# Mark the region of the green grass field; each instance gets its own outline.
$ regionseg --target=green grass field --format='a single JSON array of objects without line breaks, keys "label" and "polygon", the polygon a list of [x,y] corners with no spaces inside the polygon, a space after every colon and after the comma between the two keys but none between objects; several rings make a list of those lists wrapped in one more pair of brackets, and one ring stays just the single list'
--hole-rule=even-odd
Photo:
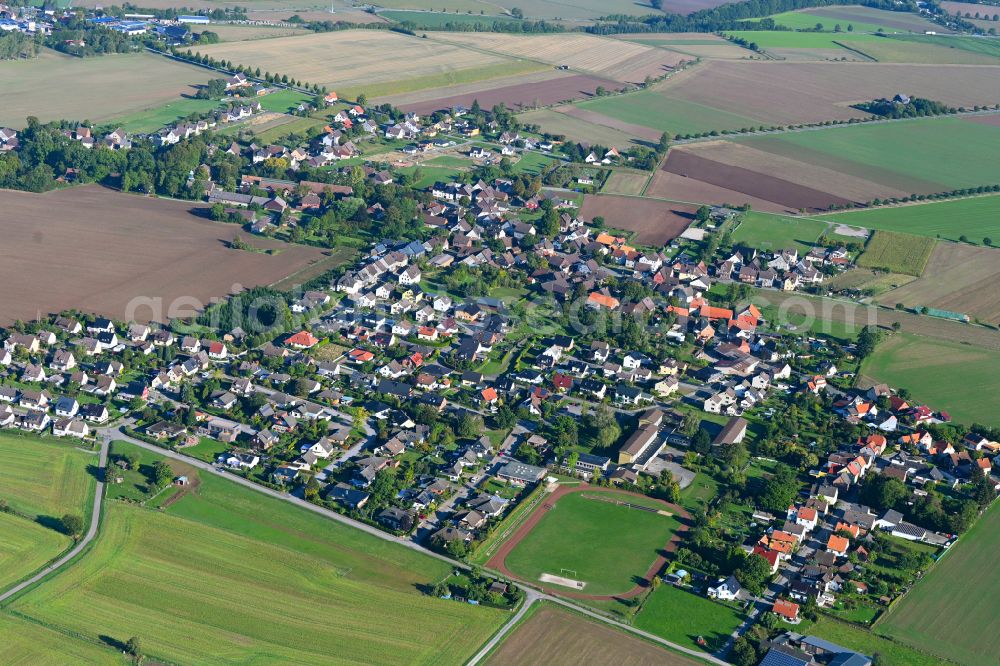
[{"label": "green grass field", "polygon": [[789,133],[778,136],[740,138],[735,140],[759,149],[774,152],[881,182],[894,183],[901,188],[908,186],[923,187],[929,192],[1000,183],[1000,162],[995,158],[1000,146],[1000,128],[953,117],[942,117],[890,123],[858,125],[815,131]]},{"label": "green grass field", "polygon": [[903,332],[883,341],[862,366],[862,374],[872,380],[908,389],[915,400],[926,403],[935,409],[948,411],[954,421],[965,424],[980,423],[1000,427],[1000,416],[997,412],[995,396],[981,387],[993,386],[1000,371],[1000,352],[959,343],[928,339]]},{"label": "green grass field", "polygon": [[311,102],[316,96],[292,90],[287,89],[265,95],[257,98],[264,110],[282,113],[289,113],[295,111],[299,104]]},{"label": "green grass field", "polygon": [[127,132],[135,132],[150,133],[182,120],[192,114],[208,113],[220,105],[219,100],[208,100],[192,98],[181,98],[155,108],[119,117],[114,120],[112,124],[119,126]]},{"label": "green grass field", "polygon": [[885,26],[874,23],[862,22],[843,19],[839,19],[798,11],[791,11],[769,16],[778,25],[790,28],[794,30],[814,29],[817,24],[822,24],[823,30],[833,32],[836,25],[840,25],[843,33],[848,33],[848,25],[852,25],[854,33],[867,32],[875,33],[881,30],[890,30]]},{"label": "green grass field", "polygon": [[980,244],[988,237],[1000,243],[1000,195],[963,199],[830,214],[819,218],[865,228],[895,231],[956,241],[964,234],[969,242]]},{"label": "green grass field", "polygon": [[533,175],[539,175],[546,171],[556,160],[543,154],[535,152],[527,152],[512,166],[515,173],[521,173]]},{"label": "green grass field", "polygon": [[634,577],[644,575],[679,524],[675,518],[620,506],[610,502],[590,498],[594,496],[617,497],[613,494],[583,493],[565,495],[545,515],[524,540],[519,543],[507,557],[506,564],[512,571],[530,581],[537,581],[542,573],[561,575],[586,582],[585,594],[611,594],[625,592],[635,586]]},{"label": "green grass field", "polygon": [[71,538],[55,530],[23,517],[5,513],[0,513],[0,587],[0,592],[41,568],[71,545]]},{"label": "green grass field", "polygon": [[901,35],[891,37],[895,40],[959,50],[989,56],[995,58],[1000,58],[1000,40],[994,39],[963,36],[931,35]]},{"label": "green grass field", "polygon": [[841,48],[837,42],[849,44],[853,48],[858,45],[880,39],[874,35],[855,33],[772,31],[726,31],[728,35],[738,37],[757,44],[762,49],[778,48],[789,49],[834,49]]},{"label": "green grass field", "polygon": [[992,563],[1000,543],[1000,513],[994,505],[968,533],[962,537],[924,579],[917,583],[876,625],[876,630],[924,651],[967,664],[987,663],[995,657],[995,637],[1000,629],[1000,618],[995,611],[995,601],[1000,590],[1000,582],[995,575]]},{"label": "green grass field", "polygon": [[[719,649],[744,618],[737,610],[668,584],[661,584],[650,596],[634,621],[635,627],[652,633],[689,648],[713,651]],[[698,645],[696,640],[700,635],[707,642],[706,649]]]},{"label": "green grass field", "polygon": [[0,432],[0,496],[16,511],[33,516],[59,517],[67,513],[85,514],[84,510],[92,496],[95,480],[88,470],[89,465],[97,466],[98,457],[75,448],[72,443],[53,439],[13,433]]},{"label": "green grass field", "polygon": [[870,268],[919,277],[923,272],[937,241],[928,237],[896,232],[879,230],[874,233],[867,243],[864,251],[857,259],[857,265],[864,268]]},{"label": "green grass field", "polygon": [[590,111],[596,112],[621,121],[675,134],[687,134],[713,130],[733,130],[760,125],[754,119],[721,109],[671,97],[653,90],[645,90],[635,93],[598,98],[578,103],[578,107]]},{"label": "green grass field", "polygon": [[772,214],[753,211],[745,215],[732,234],[733,243],[743,244],[756,249],[778,250],[785,248],[796,248],[801,252],[810,250],[828,227],[827,223],[808,218],[798,219]]},{"label": "green grass field", "polygon": [[937,658],[862,628],[822,615],[814,624],[806,621],[796,627],[785,625],[791,630],[800,633],[814,635],[871,656],[875,654],[879,655],[879,664],[886,666],[941,666],[944,662]]},{"label": "green grass field", "polygon": [[221,662],[319,663],[324,661],[457,664],[465,661],[501,624],[507,612],[437,599],[419,593],[418,586],[444,579],[449,573],[449,565],[213,476],[203,475],[199,487],[163,511],[152,511],[133,504],[109,503],[100,534],[92,550],[74,565],[11,604],[11,611],[63,633],[96,641],[102,635],[123,641],[139,635],[150,660],[171,663]]},{"label": "green grass field", "polygon": [[456,179],[460,172],[456,169],[447,167],[427,166],[417,166],[405,167],[398,169],[399,173],[413,177],[418,176],[415,180],[410,183],[410,186],[416,189],[423,189],[431,186],[438,182],[448,182]]},{"label": "green grass field", "polygon": [[456,168],[470,168],[474,166],[474,162],[469,159],[452,155],[442,155],[428,160],[424,163],[429,166]]},{"label": "green grass field", "polygon": [[67,664],[110,665],[124,665],[132,662],[124,658],[119,651],[108,649],[108,645],[97,640],[89,641],[73,636],[69,636],[31,621],[0,612],[0,663],[9,664],[30,664],[34,666],[63,666]]},{"label": "green grass field", "polygon": [[255,140],[260,143],[276,143],[280,139],[294,133],[303,136],[310,136],[313,131],[324,126],[326,124],[324,120],[308,117],[297,117],[288,122],[259,132],[255,132]]}]

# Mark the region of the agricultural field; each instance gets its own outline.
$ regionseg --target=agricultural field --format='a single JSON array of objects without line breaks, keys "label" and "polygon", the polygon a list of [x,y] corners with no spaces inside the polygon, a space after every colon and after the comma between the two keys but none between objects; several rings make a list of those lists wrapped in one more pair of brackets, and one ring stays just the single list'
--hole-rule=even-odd
[{"label": "agricultural field", "polygon": [[519,114],[518,118],[525,124],[538,124],[543,131],[564,136],[572,140],[583,141],[626,150],[636,143],[649,143],[640,140],[633,134],[609,127],[600,125],[551,109],[546,109]]},{"label": "agricultural field", "polygon": [[[854,290],[873,295],[878,295],[903,286],[912,282],[918,278],[914,276],[886,273],[863,268],[852,268],[824,282],[832,290]],[[939,249],[943,244],[938,244]]]},{"label": "agricultural field", "polygon": [[814,29],[817,23],[822,24],[824,30],[833,32],[838,23],[846,33],[849,25],[853,26],[853,32],[874,32],[883,31],[887,33],[902,32],[922,33],[926,30],[943,31],[942,27],[932,23],[917,15],[903,12],[886,11],[862,6],[833,6],[813,8],[777,14],[770,17],[779,25],[794,29]]},{"label": "agricultural field", "polygon": [[800,252],[808,252],[828,227],[826,223],[807,218],[791,218],[754,211],[744,215],[732,234],[732,242],[757,249],[775,251],[785,248],[796,248]]},{"label": "agricultural field", "polygon": [[1000,618],[992,609],[1000,588],[991,563],[1000,544],[1000,513],[994,505],[982,517],[904,597],[894,605],[876,625],[876,631],[929,653],[965,664],[987,663],[995,656],[994,638],[1000,630]]},{"label": "agricultural field", "polygon": [[1000,290],[996,289],[1000,281],[1000,250],[946,242],[937,242],[920,279],[887,293],[878,300],[882,305],[893,306],[900,302],[907,308],[928,307],[967,314],[972,318],[993,324],[1000,324]]},{"label": "agricultural field", "polygon": [[342,31],[272,39],[264,41],[223,43],[200,48],[201,52],[212,57],[254,66],[335,90],[349,100],[362,92],[373,97],[500,77],[540,69],[541,65],[518,58],[504,57],[382,30],[347,30]]},{"label": "agricultural field", "polygon": [[[958,2],[946,0],[940,3],[942,8],[952,15],[959,15],[971,23],[984,30],[995,29],[1000,28],[1000,21],[993,21],[994,16],[1000,17],[1000,10],[992,6],[969,2]],[[977,14],[980,18],[976,18]]]},{"label": "agricultural field", "polygon": [[[117,193],[94,184],[42,194],[0,190],[0,206],[7,214],[0,218],[0,234],[4,239],[7,287],[0,295],[0,324],[33,319],[50,313],[74,308],[118,319],[155,320],[164,322],[176,316],[192,316],[200,305],[244,287],[270,284],[325,258],[321,249],[252,237],[253,246],[274,251],[273,255],[230,248],[229,243],[242,231],[239,226],[213,222],[206,217],[206,205]],[[47,265],[47,280],[36,279],[36,267]],[[31,226],[20,223],[31,218]]]},{"label": "agricultural field", "polygon": [[537,582],[543,574],[565,577],[586,583],[581,592],[588,595],[610,595],[628,592],[634,588],[636,577],[643,577],[660,556],[660,552],[681,525],[676,517],[617,505],[614,500],[636,501],[630,496],[613,493],[601,493],[584,491],[563,495],[544,514],[536,525],[506,554],[505,565],[511,572],[527,581]]},{"label": "agricultural field", "polygon": [[[680,645],[694,649],[714,651],[722,647],[731,634],[742,622],[743,616],[739,611],[696,594],[668,584],[661,584],[650,596],[633,622],[637,628],[650,632]],[[700,636],[706,640],[706,647],[699,646],[696,639]]]},{"label": "agricultural field", "polygon": [[259,659],[287,663],[316,663],[329,660],[331,644],[339,661],[458,664],[465,661],[503,622],[508,612],[433,598],[418,592],[417,587],[441,580],[449,574],[449,565],[216,477],[201,478],[198,489],[159,512],[125,503],[109,503],[101,532],[91,550],[74,565],[15,601],[9,609],[27,620],[82,639],[124,641],[130,636],[139,635],[149,659],[166,663],[196,663],[209,654],[218,659],[237,662]]},{"label": "agricultural field", "polygon": [[518,26],[521,22],[520,20],[509,16],[500,16],[476,13],[468,14],[427,11],[397,10],[379,11],[379,16],[392,21],[400,23],[408,22],[416,25],[417,29],[432,30],[445,28],[448,24],[466,26],[478,26],[482,29],[489,30],[492,25],[500,24],[506,26]]},{"label": "agricultural field", "polygon": [[[643,135],[645,139],[658,140],[658,134],[667,131],[674,135],[680,135],[715,130],[734,130],[756,126],[755,120],[736,113],[688,101],[671,98],[657,90],[645,90],[634,93],[592,99],[577,104],[576,108],[596,114],[587,120],[616,128],[615,120],[628,124],[649,128],[654,131]],[[628,127],[618,127],[624,131],[629,131]],[[597,114],[606,116],[600,119]]]},{"label": "agricultural field", "polygon": [[585,196],[583,206],[580,212],[583,217],[590,219],[599,216],[603,217],[608,227],[634,233],[637,242],[648,245],[665,245],[682,233],[692,223],[697,208],[689,205],[668,202],[651,199],[600,194]]},{"label": "agricultural field", "polygon": [[376,99],[376,103],[389,102],[406,111],[425,114],[442,109],[450,109],[458,105],[469,107],[477,100],[482,108],[488,109],[497,104],[502,104],[513,110],[518,111],[587,98],[594,95],[599,86],[609,90],[619,84],[609,79],[551,69],[489,80],[431,89]]},{"label": "agricultural field", "polygon": [[[894,36],[893,40],[917,44],[964,51],[1000,59],[1000,41],[994,38],[985,38],[966,36],[929,35],[922,34],[916,35]],[[1000,7],[994,11],[1000,12]]]},{"label": "agricultural field", "polygon": [[807,123],[867,117],[849,104],[885,96],[893,91],[906,90],[908,94],[941,101],[957,106],[991,105],[997,102],[992,86],[1000,74],[1000,67],[966,67],[951,65],[930,66],[869,63],[793,63],[758,61],[708,61],[679,73],[654,87],[670,97],[724,110],[738,109],[740,114],[756,120],[756,124],[777,125]]},{"label": "agricultural field", "polygon": [[853,46],[872,59],[882,62],[929,64],[954,64],[995,65],[1000,64],[1000,48],[991,42],[977,38],[967,37],[930,36],[928,40],[924,40],[925,35],[894,35]]},{"label": "agricultural field", "polygon": [[727,31],[726,34],[756,43],[759,47],[767,51],[774,49],[837,49],[841,48],[840,44],[847,44],[853,47],[881,39],[877,36],[860,33],[806,32],[782,31]]},{"label": "agricultural field", "polygon": [[0,496],[17,514],[0,512],[0,592],[40,568],[71,546],[71,539],[59,531],[56,521],[65,514],[70,513],[84,517],[92,497],[95,480],[88,470],[88,465],[96,464],[97,457],[75,448],[69,443],[34,436],[0,433]]},{"label": "agricultural field", "polygon": [[202,114],[210,112],[220,106],[220,102],[215,100],[191,98],[179,98],[157,107],[121,116],[114,118],[114,124],[127,132],[151,133],[182,120],[192,114]]},{"label": "agricultural field", "polygon": [[880,198],[908,196],[913,193],[926,194],[1000,182],[1000,164],[992,157],[1000,144],[1000,127],[959,118],[948,117],[878,124],[868,124],[690,144],[673,148],[661,170],[678,176],[662,186],[653,181],[648,194],[683,201],[697,200],[686,191],[691,181],[699,181],[769,202],[787,212],[822,211],[833,205],[844,206]]},{"label": "agricultural field", "polygon": [[[66,664],[85,664],[97,666],[124,666],[133,662],[121,655],[120,646],[116,645],[114,650],[110,649],[108,644],[96,639],[89,641],[73,636],[67,636],[55,630],[0,611],[0,635],[3,639],[0,643],[0,662],[7,664],[27,664],[49,666],[58,666]],[[40,650],[40,646],[44,646],[44,653]]]},{"label": "agricultural field", "polygon": [[644,188],[649,178],[649,174],[645,172],[635,172],[615,169],[609,176],[602,187],[601,192],[607,194],[618,194],[636,196],[641,195]]},{"label": "agricultural field", "polygon": [[966,236],[966,242],[981,244],[985,238],[1000,239],[1000,195],[994,195],[936,202],[904,205],[866,210],[838,212],[822,216],[823,219],[866,228],[896,231],[956,241],[962,236]]},{"label": "agricultural field", "polygon": [[876,231],[868,241],[864,251],[857,259],[858,266],[918,277],[922,275],[937,241],[930,238],[889,231]]},{"label": "agricultural field", "polygon": [[755,57],[755,53],[711,33],[637,33],[616,35],[615,38],[650,46],[655,46],[687,55],[703,58],[739,59]]},{"label": "agricultural field", "polygon": [[485,663],[489,666],[518,666],[522,664],[547,664],[553,666],[574,666],[578,664],[623,663],[634,665],[693,666],[701,662],[658,646],[551,604],[543,603],[529,610],[530,615],[517,626],[489,656]]},{"label": "agricultural field", "polygon": [[295,28],[261,25],[216,24],[205,26],[195,26],[195,32],[209,31],[218,35],[222,42],[246,41],[309,34],[313,31],[302,28]]},{"label": "agricultural field", "polygon": [[980,423],[1000,427],[1000,416],[997,412],[995,397],[990,391],[984,391],[982,387],[993,385],[1000,369],[1000,351],[939,339],[930,339],[910,333],[911,329],[904,323],[902,333],[894,335],[880,344],[873,355],[867,358],[862,367],[862,375],[872,382],[884,382],[895,387],[907,388],[915,399],[925,403],[936,409],[948,411],[956,422],[969,424]]},{"label": "agricultural field", "polygon": [[790,630],[806,634],[811,634],[868,655],[879,654],[879,663],[888,666],[943,666],[954,662],[943,660],[857,626],[843,622],[825,615],[821,615],[816,622],[805,621]]},{"label": "agricultural field", "polygon": [[88,470],[88,466],[96,464],[97,456],[89,454],[61,440],[13,433],[0,433],[0,496],[15,510],[21,513],[42,518],[60,517],[67,513],[83,514],[92,497],[95,480]]},{"label": "agricultural field", "polygon": [[177,102],[181,96],[194,96],[199,85],[217,77],[217,73],[150,54],[109,55],[98,58],[77,58],[44,49],[36,59],[0,62],[0,88],[3,92],[4,102],[0,107],[0,126],[23,127],[27,116],[36,116],[43,122],[63,119],[99,122],[110,121],[118,117],[133,117],[145,111],[159,109],[167,102]]},{"label": "agricultural field", "polygon": [[520,35],[491,33],[487,36],[475,33],[439,33],[434,36],[435,41],[482,49],[507,56],[526,58],[557,66],[562,65],[623,83],[642,83],[647,76],[656,77],[668,72],[686,58],[680,54],[639,44],[582,34]]}]

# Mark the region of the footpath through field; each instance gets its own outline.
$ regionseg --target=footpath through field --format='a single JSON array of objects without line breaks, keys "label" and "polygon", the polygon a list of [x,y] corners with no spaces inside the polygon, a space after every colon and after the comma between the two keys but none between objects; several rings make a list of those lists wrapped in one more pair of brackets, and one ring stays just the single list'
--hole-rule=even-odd
[{"label": "footpath through field", "polygon": [[[554,491],[543,497],[540,505],[521,524],[513,535],[506,540],[486,564],[486,567],[498,571],[506,577],[517,580],[524,580],[506,567],[506,558],[556,504],[560,498],[572,493],[585,492],[602,492],[633,496],[649,502],[649,497],[637,493],[587,484],[575,486],[561,485]],[[534,581],[524,581],[549,593],[575,599],[605,601],[634,598],[639,595],[650,585],[651,581],[667,562],[667,555],[675,551],[680,543],[682,533],[687,530],[692,516],[681,507],[659,500],[655,500],[661,505],[680,518],[679,525],[662,551],[646,572],[643,581],[624,593],[609,595],[594,595],[557,588],[547,587]]]}]

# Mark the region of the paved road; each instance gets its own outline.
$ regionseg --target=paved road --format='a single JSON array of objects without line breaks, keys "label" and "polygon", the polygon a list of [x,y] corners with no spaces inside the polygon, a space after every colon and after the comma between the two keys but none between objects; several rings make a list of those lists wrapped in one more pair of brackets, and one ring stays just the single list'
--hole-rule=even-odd
[{"label": "paved road", "polygon": [[474,666],[479,663],[498,645],[523,617],[529,609],[541,597],[538,593],[531,590],[526,590],[525,600],[521,607],[513,617],[492,637],[488,643],[467,662],[466,666]]},{"label": "paved road", "polygon": [[99,528],[104,486],[104,474],[106,469],[109,445],[109,438],[104,438],[102,442],[99,457],[99,469],[89,527],[86,533],[67,554],[52,564],[46,567],[27,580],[0,594],[0,604],[59,569],[72,560],[96,537]]}]

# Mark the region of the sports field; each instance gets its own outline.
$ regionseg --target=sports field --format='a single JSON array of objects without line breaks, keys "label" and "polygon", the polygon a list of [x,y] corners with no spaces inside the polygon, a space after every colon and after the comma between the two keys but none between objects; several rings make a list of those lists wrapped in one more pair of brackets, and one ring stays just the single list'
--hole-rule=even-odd
[{"label": "sports field", "polygon": [[701,662],[678,653],[672,652],[648,642],[549,603],[543,602],[529,610],[530,615],[509,634],[485,662],[490,666],[519,666],[523,664],[544,664],[554,666],[575,666],[579,664],[596,664],[621,663],[636,666],[693,666]]},{"label": "sports field", "polygon": [[541,69],[541,65],[521,59],[506,57],[387,31],[365,30],[346,30],[342,31],[246,42],[223,43],[200,48],[201,52],[215,58],[256,67],[333,89],[349,100],[361,91],[372,97],[499,77]]},{"label": "sports field", "polygon": [[[197,490],[160,512],[130,504],[110,503],[94,547],[74,565],[14,602],[10,610],[62,633],[94,641],[104,636],[123,641],[138,635],[150,660],[168,663],[231,662],[320,663],[325,661],[457,664],[465,661],[503,622],[507,612],[437,599],[420,593],[416,587],[444,579],[449,565],[213,476],[203,478]],[[44,655],[43,643],[35,651]]]},{"label": "sports field", "polygon": [[878,621],[875,630],[927,652],[965,664],[982,664],[992,662],[996,656],[996,637],[1000,631],[1000,616],[996,611],[996,600],[1000,590],[1000,581],[995,574],[995,555],[1000,545],[1000,510],[994,505],[943,557],[940,562]]},{"label": "sports field", "polygon": [[512,572],[528,581],[537,582],[544,573],[586,582],[583,593],[590,595],[609,595],[626,592],[635,587],[635,578],[644,576],[680,525],[675,517],[623,506],[609,500],[637,501],[627,494],[583,492],[564,494],[544,515],[535,527],[513,549],[506,557],[506,565]]},{"label": "sports field", "polygon": [[966,314],[973,318],[996,325],[1000,323],[1000,290],[996,289],[1000,281],[1000,250],[946,242],[937,242],[920,278],[885,294],[878,299],[880,304],[891,306],[901,303],[908,308],[928,307]]},{"label": "sports field", "polygon": [[[743,619],[742,614],[736,610],[693,593],[667,584],[661,584],[646,601],[634,622],[636,627],[655,634],[678,644],[695,649],[714,651],[721,647]],[[703,647],[696,644],[699,636],[704,638],[707,645]]]},{"label": "sports field", "polygon": [[141,111],[158,108],[170,101],[177,102],[183,95],[192,96],[198,91],[196,86],[220,75],[205,69],[191,66],[150,54],[109,55],[100,57],[77,58],[44,49],[40,56],[32,60],[0,61],[0,88],[3,92],[3,102],[0,106],[0,126],[24,127],[27,116],[35,116],[44,122],[63,119],[72,120],[109,121],[119,116],[132,117]]},{"label": "sports field", "polygon": [[878,269],[894,273],[917,276],[922,274],[937,241],[931,238],[902,233],[878,230],[874,233],[867,243],[864,251],[858,258],[856,263],[859,267]]},{"label": "sports field", "polygon": [[948,411],[955,422],[967,424],[978,423],[1000,427],[1000,416],[997,412],[995,394],[982,388],[994,385],[1000,369],[1000,352],[990,349],[909,334],[905,323],[902,333],[896,334],[881,343],[873,354],[863,364],[861,374],[873,382],[883,382],[895,387],[907,388],[915,400],[925,403],[934,409]]},{"label": "sports field", "polygon": [[880,229],[941,238],[956,241],[962,236],[966,236],[967,242],[981,244],[984,238],[991,238],[1000,244],[1000,195],[994,195],[954,200],[847,212],[832,213],[821,217],[829,220],[871,229]]},{"label": "sports field", "polygon": [[806,252],[814,246],[816,242],[829,226],[825,223],[809,218],[794,218],[753,211],[744,215],[742,219],[732,234],[732,242],[754,248],[774,251],[786,248],[796,248],[801,252]]}]

